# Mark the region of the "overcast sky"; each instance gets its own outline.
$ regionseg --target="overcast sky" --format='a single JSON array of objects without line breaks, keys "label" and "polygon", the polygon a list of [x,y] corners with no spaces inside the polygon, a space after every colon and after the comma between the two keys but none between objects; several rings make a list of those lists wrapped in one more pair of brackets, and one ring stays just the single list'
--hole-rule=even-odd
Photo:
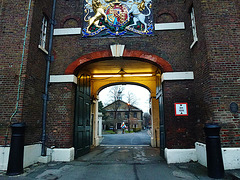
[{"label": "overcast sky", "polygon": [[[134,85],[124,85],[122,86],[124,89],[123,94],[128,94],[128,92],[132,92],[136,97],[137,101],[135,105],[133,105],[137,107],[140,109],[144,112],[149,112],[149,103],[150,93],[147,89],[140,86]],[[111,86],[102,90],[99,94],[99,101],[102,101],[103,105],[105,106],[109,104],[109,101],[111,101],[111,99],[109,96],[109,90],[110,90],[112,86]],[[125,96],[123,96],[122,100],[126,102],[127,102],[127,97]]]}]

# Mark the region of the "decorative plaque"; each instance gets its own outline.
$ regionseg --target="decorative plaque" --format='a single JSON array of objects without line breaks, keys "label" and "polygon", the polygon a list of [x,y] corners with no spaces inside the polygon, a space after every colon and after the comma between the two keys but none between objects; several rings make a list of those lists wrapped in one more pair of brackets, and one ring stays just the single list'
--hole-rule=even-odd
[{"label": "decorative plaque", "polygon": [[135,36],[148,35],[152,35],[153,31],[153,26],[152,5],[151,0],[85,0],[84,9],[83,37],[100,37],[123,36]]}]

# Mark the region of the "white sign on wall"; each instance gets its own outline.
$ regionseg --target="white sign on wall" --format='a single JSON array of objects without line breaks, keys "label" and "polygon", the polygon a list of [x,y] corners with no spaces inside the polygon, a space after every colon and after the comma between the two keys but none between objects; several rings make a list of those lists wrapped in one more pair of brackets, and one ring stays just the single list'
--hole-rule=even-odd
[{"label": "white sign on wall", "polygon": [[174,103],[175,107],[175,116],[188,116],[188,104],[186,103]]}]

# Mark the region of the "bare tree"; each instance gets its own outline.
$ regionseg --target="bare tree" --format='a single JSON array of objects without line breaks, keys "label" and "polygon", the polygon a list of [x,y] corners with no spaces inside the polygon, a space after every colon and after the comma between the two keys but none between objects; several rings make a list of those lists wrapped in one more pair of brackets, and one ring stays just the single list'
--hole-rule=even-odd
[{"label": "bare tree", "polygon": [[117,86],[112,86],[110,90],[109,91],[110,96],[111,100],[110,98],[110,103],[114,102],[118,100],[121,100],[123,95],[123,93],[122,93],[124,89],[121,85],[115,85]]},{"label": "bare tree", "polygon": [[137,99],[135,95],[136,94],[132,94],[134,93],[128,91],[127,96],[126,94],[127,98],[127,103],[134,106],[137,104]]},{"label": "bare tree", "polygon": [[143,116],[144,122],[144,124],[147,128],[150,124],[151,126],[151,115],[149,113],[145,112]]}]

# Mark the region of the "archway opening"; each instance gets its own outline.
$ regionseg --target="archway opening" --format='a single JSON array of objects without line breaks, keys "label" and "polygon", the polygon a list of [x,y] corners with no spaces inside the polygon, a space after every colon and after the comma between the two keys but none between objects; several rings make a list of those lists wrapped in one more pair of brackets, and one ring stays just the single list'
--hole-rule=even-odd
[{"label": "archway opening", "polygon": [[[99,100],[99,92],[103,89],[111,85],[122,84],[120,85],[135,84],[144,87],[150,91],[151,115],[151,147],[160,147],[160,131],[159,126],[160,122],[159,109],[159,102],[156,98],[157,87],[162,83],[160,78],[162,72],[172,71],[171,65],[166,61],[159,57],[148,53],[144,54],[141,52],[140,56],[138,51],[128,51],[124,51],[125,56],[121,57],[109,57],[109,53],[105,58],[105,54],[97,53],[93,53],[83,56],[71,64],[67,69],[65,73],[67,74],[71,73],[77,75],[78,79],[78,88],[76,96],[76,100],[75,117],[75,142],[79,142],[80,146],[84,139],[77,141],[78,137],[90,136],[90,144],[96,146],[100,145],[101,137],[98,133],[103,130],[98,128],[103,124],[99,122],[98,102]],[[80,109],[84,106],[83,98],[79,96],[80,90],[86,88],[91,88],[90,103],[91,103],[88,116],[90,119],[90,126],[90,130],[87,135],[81,134],[76,134],[77,129],[85,128],[77,125],[78,122],[82,122],[83,117],[81,111],[85,113],[87,112]],[[117,123],[114,123],[112,128],[116,129],[121,125]],[[90,83],[85,83],[86,87],[82,87],[86,80],[90,80]],[[127,122],[129,130],[133,128],[130,123]],[[75,148],[79,146],[75,144]],[[133,57],[129,56],[133,54]]]},{"label": "archway opening", "polygon": [[114,146],[119,145],[130,146],[134,145],[141,146],[150,146],[151,142],[151,116],[149,110],[151,106],[150,101],[151,94],[149,89],[138,85],[134,85],[129,83],[124,83],[123,86],[120,82],[119,85],[109,85],[103,89],[99,93],[99,102],[98,106],[99,114],[102,119],[102,126],[99,131],[102,130],[102,135],[103,139],[101,142],[101,146]]}]

